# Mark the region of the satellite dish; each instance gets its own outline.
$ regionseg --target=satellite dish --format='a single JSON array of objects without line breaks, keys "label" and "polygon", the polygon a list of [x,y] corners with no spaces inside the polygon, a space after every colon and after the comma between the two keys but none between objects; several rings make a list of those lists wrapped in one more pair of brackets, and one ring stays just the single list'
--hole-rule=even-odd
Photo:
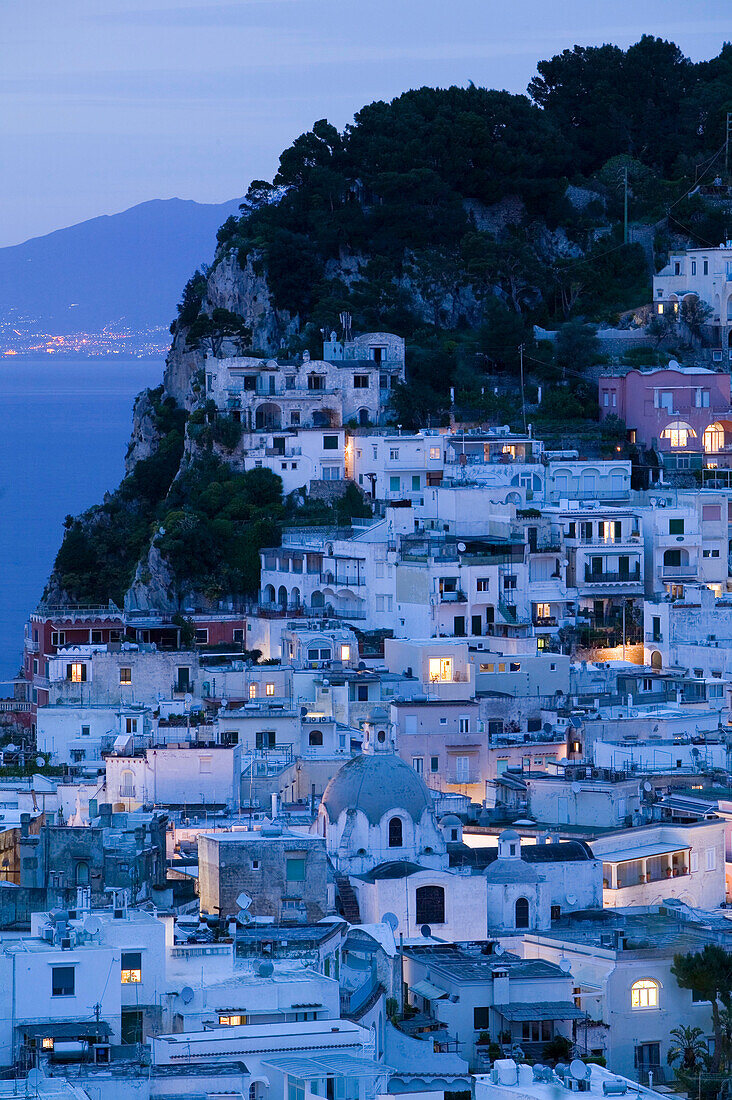
[{"label": "satellite dish", "polygon": [[273,973],[274,967],[273,963],[270,961],[264,961],[259,964],[258,969],[258,974],[263,977],[268,977]]},{"label": "satellite dish", "polygon": [[388,911],[382,917],[382,923],[386,923],[390,928],[394,933],[398,927],[399,923],[397,916],[392,912]]},{"label": "satellite dish", "polygon": [[186,693],[184,697],[184,707],[186,711],[190,710],[193,699],[192,695],[190,693]]},{"label": "satellite dish", "polygon": [[563,957],[559,959],[559,966],[561,970],[565,973],[569,973],[571,969],[571,963],[567,958]]},{"label": "satellite dish", "polygon": [[96,916],[90,915],[85,918],[83,925],[84,931],[91,936],[95,936],[101,932],[102,926],[100,919]]},{"label": "satellite dish", "polygon": [[27,1075],[26,1082],[29,1089],[37,1092],[46,1080],[45,1074],[43,1073],[41,1069],[36,1068],[30,1070]]},{"label": "satellite dish", "polygon": [[580,793],[581,789],[581,785],[577,782],[572,782],[571,787],[572,793],[576,795],[576,794]]},{"label": "satellite dish", "polygon": [[6,751],[12,753],[18,750],[14,743],[9,743],[6,747]]},{"label": "satellite dish", "polygon": [[577,896],[573,894],[569,894],[565,896],[568,904],[572,905],[576,904],[577,900]]},{"label": "satellite dish", "polygon": [[252,899],[246,892],[242,891],[236,898],[236,903],[241,910],[248,910],[252,903]]},{"label": "satellite dish", "polygon": [[46,763],[45,758],[40,755],[36,757],[36,766],[40,768],[45,766]]},{"label": "satellite dish", "polygon": [[431,938],[432,933],[431,928],[428,924],[423,924],[420,929],[421,935],[425,938]]},{"label": "satellite dish", "polygon": [[579,1059],[573,1059],[569,1068],[572,1076],[575,1080],[580,1081],[585,1080],[588,1075],[588,1067]]},{"label": "satellite dish", "polygon": [[463,542],[458,542],[457,547],[458,551],[462,553],[465,552],[466,548],[466,544]]},{"label": "satellite dish", "polygon": [[181,990],[180,995],[182,1000],[184,1004],[190,1004],[194,998],[194,990],[189,986],[184,986]]},{"label": "satellite dish", "polygon": [[228,698],[226,697],[222,697],[221,700],[221,708],[224,709],[227,707],[228,702]]},{"label": "satellite dish", "polygon": [[652,790],[652,785],[649,781],[645,781],[643,784],[643,789],[647,792],[651,792]]}]

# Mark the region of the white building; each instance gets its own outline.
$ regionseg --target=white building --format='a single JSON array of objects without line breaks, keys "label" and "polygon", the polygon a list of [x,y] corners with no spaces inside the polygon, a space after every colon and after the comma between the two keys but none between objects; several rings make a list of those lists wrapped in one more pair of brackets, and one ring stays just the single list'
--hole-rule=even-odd
[{"label": "white building", "polygon": [[716,338],[715,342],[720,351],[718,361],[722,362],[722,354],[732,360],[732,346],[729,339],[732,328],[732,242],[728,241],[715,248],[694,248],[670,253],[668,263],[653,278],[654,308],[658,315],[668,315],[678,320],[681,303],[688,298],[697,298],[711,309],[709,324]]}]

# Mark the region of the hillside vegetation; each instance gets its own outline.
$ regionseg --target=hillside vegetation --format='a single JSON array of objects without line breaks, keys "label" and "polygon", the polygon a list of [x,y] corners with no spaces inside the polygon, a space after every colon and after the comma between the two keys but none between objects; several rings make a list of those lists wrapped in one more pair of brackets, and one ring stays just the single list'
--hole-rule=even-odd
[{"label": "hillside vegetation", "polygon": [[[279,537],[279,524],[301,520],[302,503],[283,502],[277,485],[231,471],[214,443],[226,440],[226,426],[202,428],[200,373],[205,348],[231,354],[250,344],[259,355],[321,353],[322,334],[338,328],[341,311],[350,312],[354,331],[391,330],[407,336],[409,385],[394,394],[393,419],[404,426],[445,422],[452,387],[458,416],[519,426],[518,346],[525,345],[526,397],[537,434],[588,429],[611,452],[622,437],[622,424],[597,436],[595,384],[584,372],[600,358],[592,324],[617,322],[618,314],[649,302],[652,269],[676,243],[717,244],[730,213],[694,188],[695,181],[710,183],[723,166],[725,111],[732,109],[732,45],[708,62],[691,63],[674,44],[646,36],[626,51],[614,46],[576,47],[539,64],[525,96],[476,87],[422,88],[364,107],[342,133],[323,119],[282,153],[274,180],[252,182],[239,216],[231,215],[219,229],[214,264],[195,273],[181,295],[165,383],[138,431],[152,449],[105,504],[69,522],[48,592],[79,599],[121,597],[152,544],[166,567],[172,601],[180,603],[188,593],[255,595],[258,581],[256,550]],[[623,181],[627,170],[631,219],[643,243],[623,243]],[[534,342],[534,324],[560,330],[554,344]],[[184,434],[196,447],[185,451]]]}]

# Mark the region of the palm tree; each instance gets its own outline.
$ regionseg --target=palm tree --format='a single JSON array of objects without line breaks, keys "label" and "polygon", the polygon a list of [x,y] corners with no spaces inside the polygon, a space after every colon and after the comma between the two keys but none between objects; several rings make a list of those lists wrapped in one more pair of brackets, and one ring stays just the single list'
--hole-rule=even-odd
[{"label": "palm tree", "polygon": [[693,1073],[705,1062],[709,1055],[708,1045],[704,1038],[702,1029],[698,1027],[680,1026],[669,1031],[672,1041],[667,1056],[667,1060],[670,1065],[680,1060],[679,1071]]},{"label": "palm tree", "polygon": [[711,1062],[713,1072],[718,1073],[723,1060],[726,1061],[728,1053],[725,1043],[725,1036],[720,1015],[720,1001],[723,1009],[732,1010],[732,955],[723,948],[715,944],[706,944],[701,951],[684,955],[676,955],[671,969],[679,987],[694,990],[711,1004],[715,1044]]}]

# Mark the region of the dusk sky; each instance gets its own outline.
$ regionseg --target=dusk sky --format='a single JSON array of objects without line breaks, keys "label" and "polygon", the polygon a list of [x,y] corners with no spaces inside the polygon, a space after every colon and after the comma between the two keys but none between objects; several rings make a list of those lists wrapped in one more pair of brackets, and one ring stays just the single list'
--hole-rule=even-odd
[{"label": "dusk sky", "polygon": [[424,84],[476,83],[523,92],[539,61],[571,45],[611,41],[626,47],[646,32],[674,39],[694,61],[715,55],[732,32],[729,5],[723,0],[513,0],[181,0],[0,0],[0,159],[4,200],[0,209],[0,245],[11,244],[99,214],[116,212],[147,199],[177,196],[215,203],[244,193],[251,178],[272,178],[280,151],[317,118],[327,117],[341,128],[363,104]]}]

